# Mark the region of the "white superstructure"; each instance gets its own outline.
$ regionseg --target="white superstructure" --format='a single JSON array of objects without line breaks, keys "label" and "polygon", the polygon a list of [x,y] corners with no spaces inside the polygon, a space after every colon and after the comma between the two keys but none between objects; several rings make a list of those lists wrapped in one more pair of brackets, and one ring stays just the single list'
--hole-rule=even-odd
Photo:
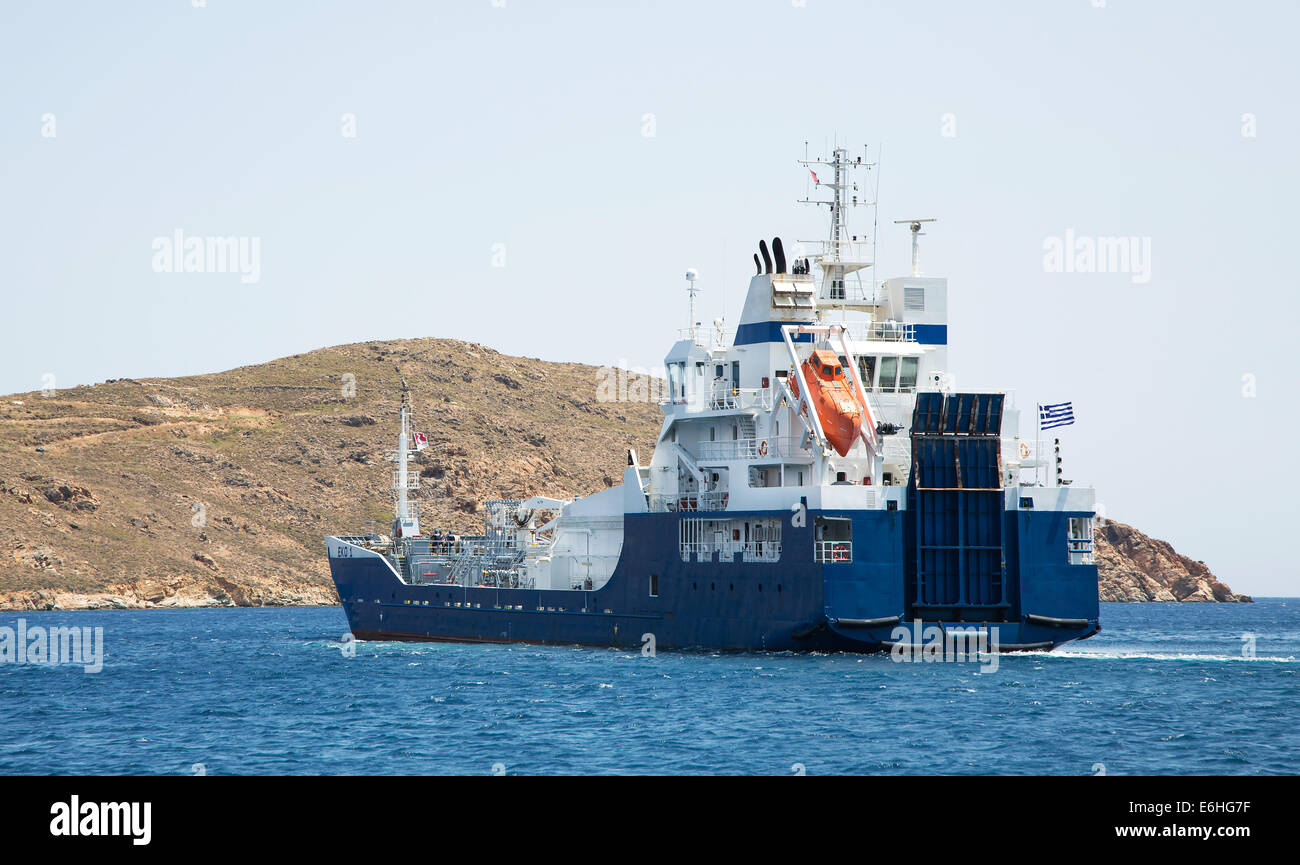
[{"label": "white superstructure", "polygon": [[[830,208],[831,230],[827,240],[799,243],[790,257],[780,239],[761,241],[738,325],[729,340],[723,327],[703,328],[695,320],[698,271],[689,270],[690,324],[665,358],[668,396],[660,403],[665,416],[648,465],[630,451],[622,484],[584,498],[486,502],[484,536],[420,538],[419,513],[407,496],[419,483],[408,471],[409,437],[405,396],[394,480],[397,536],[409,539],[394,564],[395,573],[409,572],[412,581],[545,589],[599,589],[611,578],[623,549],[625,513],[688,513],[699,516],[681,522],[681,555],[723,553],[763,562],[781,554],[781,520],[773,516],[801,506],[822,510],[905,510],[912,459],[909,431],[918,392],[953,392],[949,367],[947,279],[921,276],[917,239],[927,219],[898,220],[910,226],[913,242],[911,275],[877,282],[864,277],[873,267],[875,239],[851,234],[846,215],[853,207],[875,207],[854,177],[875,165],[837,146],[828,160],[803,160],[821,197],[803,200]],[[822,417],[809,404],[810,387],[805,362],[816,349],[834,354],[843,370],[844,386],[863,411],[850,446],[833,447]],[[1021,485],[1020,469],[1041,466],[1041,445],[1019,440],[1019,413],[1008,399],[1003,412],[1001,471],[1009,502],[1022,502],[1028,494]],[[1053,489],[1054,507],[1091,511],[1091,490]],[[825,528],[827,556],[842,551],[830,528]]]}]

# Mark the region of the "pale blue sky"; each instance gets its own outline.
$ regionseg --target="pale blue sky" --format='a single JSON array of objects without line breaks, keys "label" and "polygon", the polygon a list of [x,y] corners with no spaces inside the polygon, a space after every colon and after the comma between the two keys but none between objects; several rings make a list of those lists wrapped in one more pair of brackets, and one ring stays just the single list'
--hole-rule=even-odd
[{"label": "pale blue sky", "polygon": [[[49,372],[61,387],[110,379],[210,372],[338,343],[390,337],[453,336],[544,359],[657,366],[686,316],[682,272],[699,267],[703,315],[738,314],[757,238],[821,236],[824,216],[792,203],[804,193],[803,142],[883,143],[881,275],[904,273],[909,244],[895,217],[938,216],[923,246],[924,272],[950,278],[952,366],[962,387],[1013,388],[1020,401],[1074,399],[1079,424],[1064,431],[1067,476],[1095,485],[1108,514],[1170,541],[1243,592],[1300,595],[1292,544],[1295,520],[1298,286],[1291,245],[1300,190],[1296,4],[1065,0],[1013,2],[638,2],[309,2],[6,2],[0,14],[0,283],[3,290],[0,393],[35,390]],[[190,235],[253,235],[261,240],[261,282],[245,286],[235,274],[155,274],[151,242],[180,228]],[[1045,274],[1042,242],[1071,228],[1078,234],[1151,238],[1152,281],[1136,286],[1126,274]],[[356,115],[356,138],[342,136],[342,114]],[[506,267],[491,266],[494,243],[505,243]],[[1244,374],[1256,376],[1257,397],[1242,397]],[[45,114],[55,115],[56,138],[41,137]],[[1257,116],[1257,136],[1241,134],[1246,113]],[[655,137],[642,136],[644,114],[655,114]],[[950,112],[957,135],[940,134]]]}]

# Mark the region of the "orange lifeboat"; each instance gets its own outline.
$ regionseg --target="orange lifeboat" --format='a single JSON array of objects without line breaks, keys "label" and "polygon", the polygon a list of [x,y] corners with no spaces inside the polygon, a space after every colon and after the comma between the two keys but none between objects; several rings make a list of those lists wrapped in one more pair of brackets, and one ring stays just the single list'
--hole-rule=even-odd
[{"label": "orange lifeboat", "polygon": [[[808,401],[816,411],[826,438],[841,456],[846,456],[861,432],[864,410],[854,392],[853,384],[846,374],[838,357],[831,351],[816,349],[802,365],[803,376],[811,392]],[[795,398],[799,397],[798,379],[791,377]]]}]

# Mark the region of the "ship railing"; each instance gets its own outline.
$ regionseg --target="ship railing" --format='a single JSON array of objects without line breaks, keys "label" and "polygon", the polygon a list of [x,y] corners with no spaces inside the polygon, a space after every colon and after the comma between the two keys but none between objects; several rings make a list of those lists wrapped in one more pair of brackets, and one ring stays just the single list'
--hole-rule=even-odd
[{"label": "ship railing", "polygon": [[[418,491],[420,488],[420,477],[418,471],[407,471],[406,488],[409,491]],[[401,481],[400,470],[396,469],[392,471],[392,487],[395,491],[401,488]]]},{"label": "ship railing", "polygon": [[829,282],[824,282],[818,296],[818,304],[824,306],[833,306],[840,303],[844,303],[854,306],[883,306],[886,302],[886,296],[865,287],[851,286],[837,286]]},{"label": "ship railing", "polygon": [[1069,538],[1068,542],[1068,555],[1070,564],[1084,564],[1088,565],[1095,564],[1093,538]]},{"label": "ship railing", "polygon": [[690,411],[723,410],[771,410],[774,398],[774,388],[736,388],[730,381],[719,381],[705,384],[688,386],[684,395],[674,398],[664,397],[657,400],[657,405],[686,405]]},{"label": "ship railing", "polygon": [[373,551],[385,552],[391,549],[392,545],[388,539],[375,535],[366,535],[364,536],[338,536],[339,540],[343,541],[347,543]]},{"label": "ship railing", "polygon": [[727,381],[714,381],[711,386],[709,394],[709,408],[713,410],[748,409],[770,410],[773,400],[772,388],[740,388]]},{"label": "ship railing", "polygon": [[694,557],[697,561],[706,558],[711,558],[713,547],[711,543],[703,541],[682,541],[680,544],[680,553],[683,561],[689,561]]},{"label": "ship railing", "polygon": [[910,465],[911,457],[911,440],[909,436],[897,434],[883,437],[883,444],[882,451],[884,462],[902,465]]},{"label": "ship railing", "polygon": [[701,326],[694,328],[684,328],[678,329],[678,340],[689,340],[701,347],[708,349],[729,345],[734,337],[734,330],[720,330],[715,327],[708,327]]},{"label": "ship railing", "polygon": [[832,540],[830,541],[816,541],[814,545],[814,561],[820,563],[840,563],[852,561],[852,541]]},{"label": "ship railing", "polygon": [[719,511],[727,509],[729,498],[727,491],[709,491],[704,493],[690,492],[680,493],[675,495],[655,494],[647,497],[647,506],[649,511],[655,513],[664,513],[710,511]]},{"label": "ship railing", "polygon": [[714,553],[718,553],[721,560],[725,562],[732,562],[736,554],[741,554],[743,562],[775,562],[780,560],[782,551],[782,542],[767,540],[762,541],[752,540],[748,542],[738,541],[725,541],[721,542],[705,541],[684,541],[680,543],[681,560],[711,561]]},{"label": "ship railing", "polygon": [[697,460],[787,458],[806,458],[811,456],[811,450],[801,446],[801,437],[788,436],[784,437],[760,438],[756,437],[721,441],[701,442],[698,446]]},{"label": "ship railing", "polygon": [[915,325],[906,323],[889,321],[875,321],[862,325],[848,325],[848,337],[855,341],[916,342]]}]

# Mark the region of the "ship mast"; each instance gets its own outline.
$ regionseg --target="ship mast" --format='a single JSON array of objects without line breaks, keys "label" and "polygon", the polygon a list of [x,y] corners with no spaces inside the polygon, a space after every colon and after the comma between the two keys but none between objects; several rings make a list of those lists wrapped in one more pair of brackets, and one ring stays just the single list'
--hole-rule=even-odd
[{"label": "ship mast", "polygon": [[688,330],[692,341],[698,342],[698,336],[697,329],[699,324],[696,319],[696,298],[699,291],[696,284],[699,274],[695,268],[688,268],[685,277],[688,282],[689,312]]},{"label": "ship mast", "polygon": [[[825,206],[830,209],[831,223],[829,240],[800,242],[821,245],[822,253],[815,257],[822,270],[822,288],[820,299],[845,309],[863,310],[874,306],[874,297],[868,298],[860,286],[856,297],[849,297],[845,284],[846,275],[873,266],[874,245],[849,234],[846,215],[851,207],[875,207],[874,192],[871,200],[859,200],[860,187],[851,174],[859,169],[872,170],[877,163],[865,161],[866,147],[863,156],[851,157],[847,148],[835,146],[829,159],[804,159],[799,161],[812,175],[816,187],[830,190],[829,199],[802,198],[799,203]],[[818,175],[816,168],[829,169],[831,177],[825,180]]]},{"label": "ship mast", "polygon": [[397,450],[390,453],[390,457],[397,465],[393,475],[393,489],[395,501],[395,533],[405,537],[419,534],[419,524],[418,513],[410,501],[408,492],[412,489],[409,463],[411,454],[410,445],[410,418],[411,414],[409,388],[399,368],[398,371],[402,389],[401,406],[401,425]]},{"label": "ship mast", "polygon": [[403,376],[402,383],[401,427],[399,438],[397,461],[398,465],[396,486],[397,494],[397,517],[404,521],[409,517],[408,479],[409,441],[409,396],[406,383]]}]

